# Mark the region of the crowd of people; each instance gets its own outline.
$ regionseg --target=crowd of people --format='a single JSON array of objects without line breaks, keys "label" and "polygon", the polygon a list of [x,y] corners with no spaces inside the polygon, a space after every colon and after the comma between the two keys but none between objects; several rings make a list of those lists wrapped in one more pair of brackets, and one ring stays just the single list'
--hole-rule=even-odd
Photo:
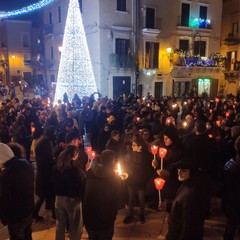
[{"label": "crowd of people", "polygon": [[[72,240],[81,238],[83,226],[85,226],[90,240],[101,239],[112,239],[114,232],[114,222],[117,214],[117,210],[127,205],[128,211],[123,224],[128,224],[136,220],[136,216],[143,225],[146,221],[145,206],[158,210],[158,195],[154,185],[154,178],[159,177],[166,181],[161,193],[165,209],[169,214],[169,227],[167,235],[163,239],[172,240],[203,239],[204,220],[211,215],[210,199],[214,194],[222,199],[222,208],[228,220],[224,234],[224,240],[232,240],[240,222],[240,182],[240,96],[229,95],[224,99],[217,97],[213,100],[200,97],[192,91],[183,97],[180,104],[174,97],[163,97],[156,99],[149,94],[141,99],[131,94],[125,98],[121,97],[114,100],[102,96],[96,99],[92,96],[80,99],[76,93],[71,102],[66,98],[57,102],[54,106],[48,98],[24,99],[21,103],[18,98],[6,99],[0,105],[0,162],[3,168],[0,173],[0,220],[7,225],[11,239],[31,239],[31,220],[40,221],[39,211],[45,200],[47,210],[51,209],[53,218],[56,219],[56,240],[64,239],[66,228]],[[167,150],[163,163],[158,155],[153,159],[151,150],[152,145]],[[95,160],[89,161],[84,142],[85,137],[89,137],[92,150],[96,152]],[[116,173],[116,163],[120,163],[129,176],[124,182]],[[34,179],[31,164],[35,159],[37,166],[34,188],[33,187]],[[38,199],[34,204],[34,189]],[[20,192],[24,193],[18,202]],[[139,204],[139,212],[134,208]]]}]

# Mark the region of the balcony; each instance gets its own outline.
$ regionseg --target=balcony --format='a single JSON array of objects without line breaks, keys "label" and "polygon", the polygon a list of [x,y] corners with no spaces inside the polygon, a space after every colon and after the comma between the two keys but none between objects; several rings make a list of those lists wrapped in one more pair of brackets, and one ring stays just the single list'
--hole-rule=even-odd
[{"label": "balcony", "polygon": [[225,66],[225,63],[226,57],[225,57],[218,53],[214,53],[212,54],[208,57],[197,56],[193,56],[188,52],[179,51],[175,51],[175,52],[169,54],[169,59],[172,66],[180,66],[195,67],[193,66],[202,67],[219,67],[221,68]]},{"label": "balcony", "polygon": [[43,30],[45,35],[53,35],[53,25],[51,24],[46,24],[48,25],[44,25],[44,30]]},{"label": "balcony", "polygon": [[6,49],[7,48],[7,44],[3,42],[1,42],[1,49]]},{"label": "balcony", "polygon": [[152,24],[154,25],[148,25],[146,24],[147,20],[145,15],[143,18],[143,22],[142,33],[145,34],[153,35],[157,36],[161,31],[162,27],[162,19],[160,18],[156,18],[154,23]]},{"label": "balcony", "polygon": [[227,37],[226,39],[225,37],[225,44],[228,45],[235,45],[240,44],[240,37],[236,35],[232,34],[234,33],[229,33]]},{"label": "balcony", "polygon": [[194,18],[190,18],[187,25],[182,23],[181,20],[181,16],[178,16],[177,29],[179,30],[183,30],[192,31],[193,27],[194,29],[198,29],[198,31],[208,31],[212,30],[212,20],[208,19]]},{"label": "balcony", "polygon": [[133,68],[134,66],[134,59],[132,55],[128,55],[116,54],[112,53],[114,54],[110,54],[110,66],[118,69],[121,68]]}]

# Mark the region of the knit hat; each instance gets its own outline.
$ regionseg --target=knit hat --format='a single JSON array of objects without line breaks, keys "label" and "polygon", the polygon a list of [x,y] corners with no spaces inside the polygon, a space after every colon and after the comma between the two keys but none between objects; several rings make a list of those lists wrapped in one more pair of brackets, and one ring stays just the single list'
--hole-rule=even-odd
[{"label": "knit hat", "polygon": [[10,147],[5,144],[1,143],[0,144],[0,165],[4,164],[7,161],[13,158],[14,156],[14,154]]},{"label": "knit hat", "polygon": [[179,141],[179,137],[177,128],[171,125],[169,126],[168,126],[164,129],[163,134],[164,135],[165,135],[170,138],[173,142],[177,142]]}]

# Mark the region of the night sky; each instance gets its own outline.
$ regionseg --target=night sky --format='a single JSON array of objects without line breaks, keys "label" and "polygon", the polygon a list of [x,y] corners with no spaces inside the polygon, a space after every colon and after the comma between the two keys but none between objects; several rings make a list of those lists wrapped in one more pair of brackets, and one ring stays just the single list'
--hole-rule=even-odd
[{"label": "night sky", "polygon": [[0,0],[0,11],[8,11],[15,10],[20,8],[25,7],[34,3],[36,3],[40,1],[41,0]]}]

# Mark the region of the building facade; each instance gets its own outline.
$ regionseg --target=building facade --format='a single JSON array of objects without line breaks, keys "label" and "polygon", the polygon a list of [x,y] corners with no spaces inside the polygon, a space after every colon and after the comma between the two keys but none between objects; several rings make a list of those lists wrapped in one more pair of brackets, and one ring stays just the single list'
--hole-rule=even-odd
[{"label": "building facade", "polygon": [[[222,71],[224,64],[223,53],[227,52],[223,48],[220,55],[222,7],[222,0],[161,0],[157,1],[153,0],[79,0],[85,30],[98,91],[102,94],[113,98],[133,92],[145,97],[149,93],[157,98],[166,95],[172,95],[176,97],[180,97],[194,87],[198,90],[200,96],[204,91],[211,97],[221,94],[226,74]],[[48,87],[52,87],[56,84],[65,24],[68,8],[69,0],[57,0],[41,10],[42,26],[34,30],[29,23],[24,23],[30,28],[21,30],[19,23],[13,20],[2,20],[1,29],[4,33],[1,42],[1,59],[0,70],[6,79],[10,79],[9,75],[19,75],[27,79],[29,72],[48,83]],[[22,39],[14,47],[19,49],[11,49],[11,39]],[[11,24],[17,29],[9,31],[4,30],[7,24],[9,30]],[[26,39],[29,39],[29,48],[27,48]],[[31,64],[27,65],[30,59]]]},{"label": "building facade", "polygon": [[223,10],[224,8],[222,20],[221,43],[221,53],[226,56],[224,76],[225,80],[223,83],[223,88],[224,86],[225,93],[231,93],[236,95],[239,90],[240,78],[240,2],[237,0],[223,0]]}]

